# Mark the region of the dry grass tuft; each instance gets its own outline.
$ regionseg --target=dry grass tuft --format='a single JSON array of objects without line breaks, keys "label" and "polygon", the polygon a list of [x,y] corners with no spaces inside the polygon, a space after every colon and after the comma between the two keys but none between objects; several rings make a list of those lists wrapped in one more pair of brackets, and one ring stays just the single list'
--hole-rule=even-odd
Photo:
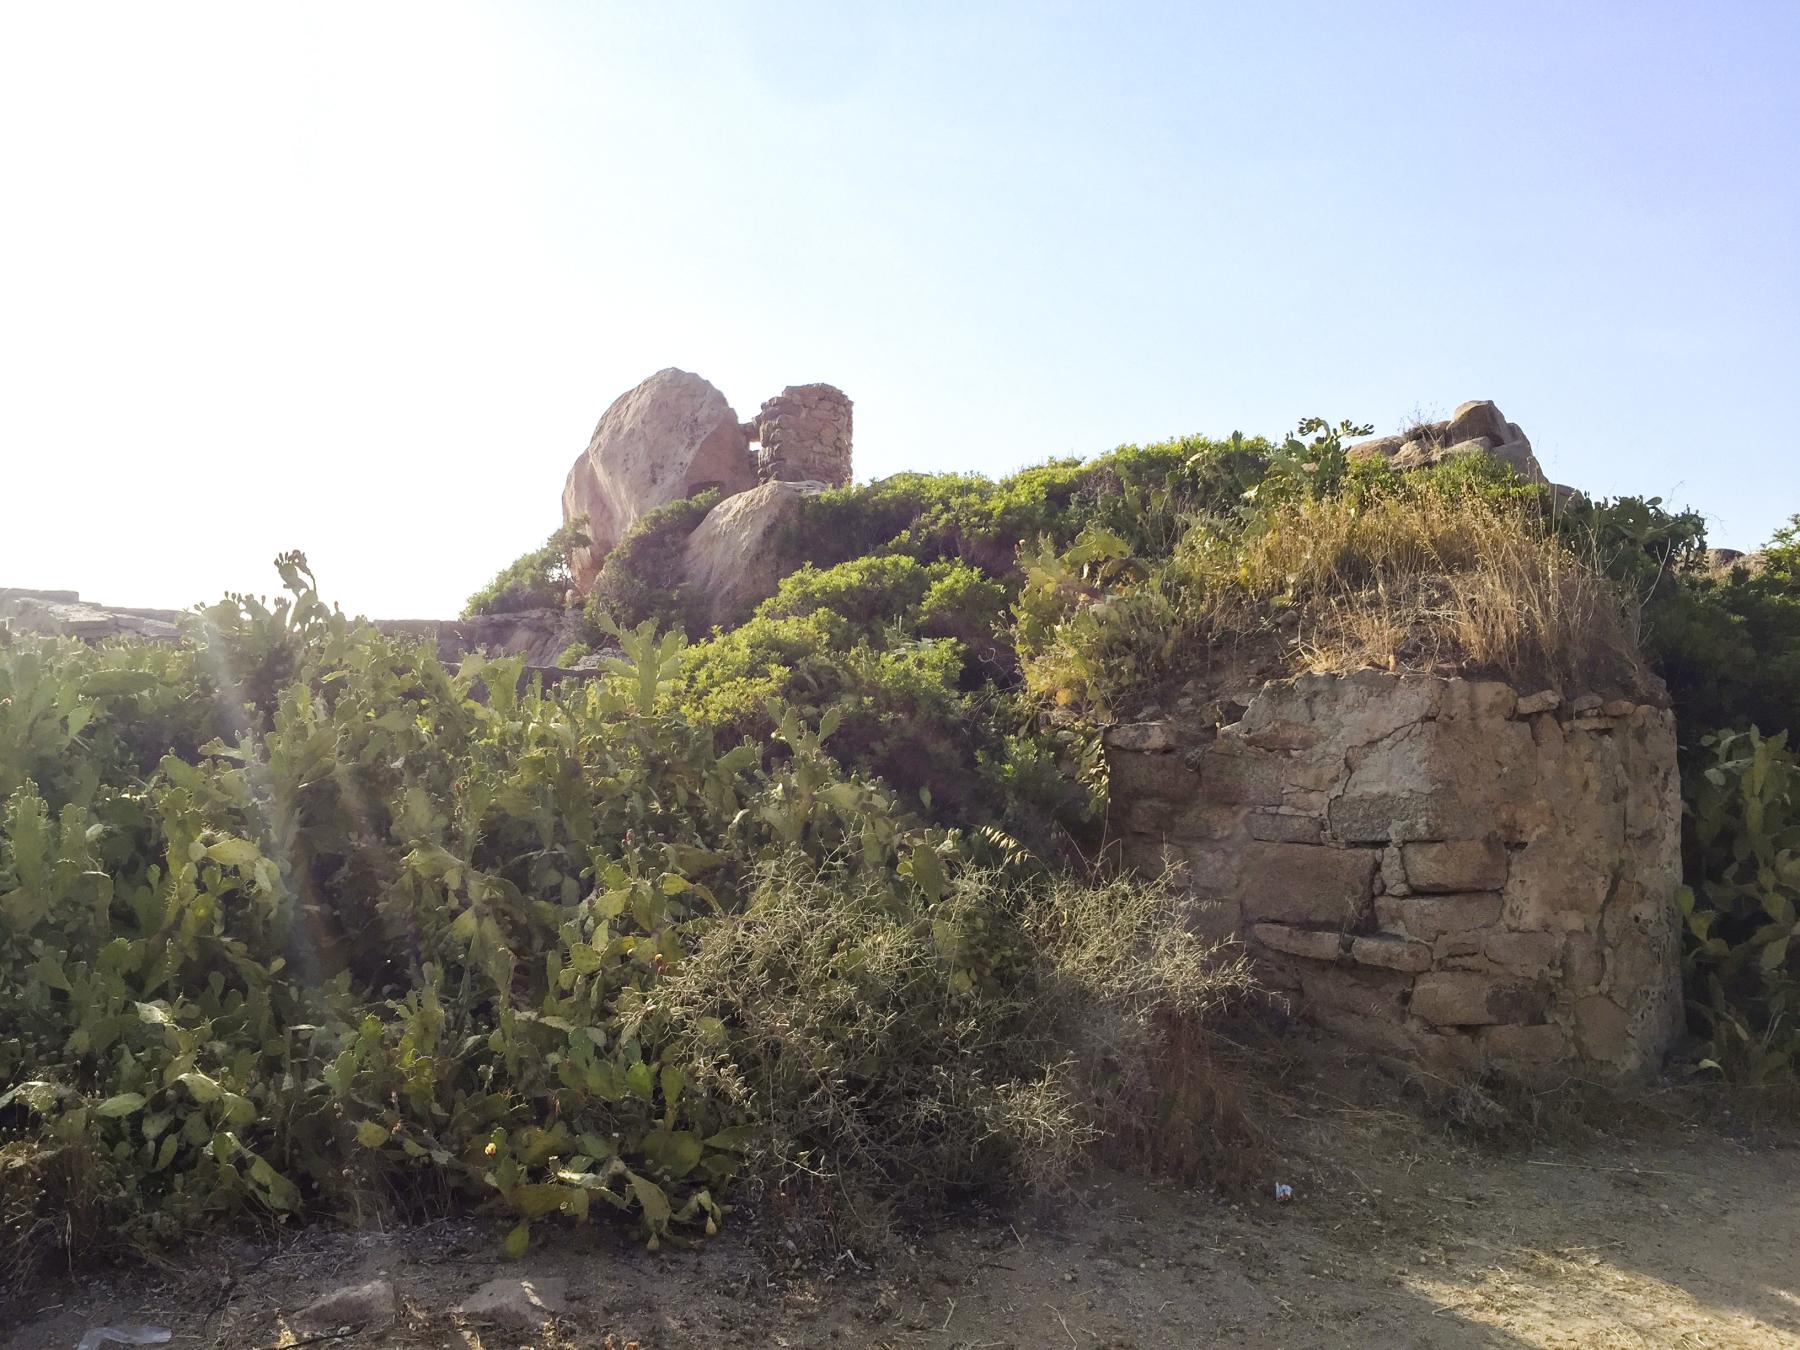
[{"label": "dry grass tuft", "polygon": [[1293,660],[1302,669],[1331,673],[1371,667],[1417,672],[1478,668],[1524,683],[1642,690],[1649,678],[1639,653],[1636,614],[1610,582],[1552,538],[1530,504],[1427,489],[1363,500],[1348,496],[1300,500],[1275,509],[1264,524],[1221,559],[1216,551],[1189,552],[1200,575],[1204,626],[1216,635],[1253,630],[1272,613],[1291,616]]}]

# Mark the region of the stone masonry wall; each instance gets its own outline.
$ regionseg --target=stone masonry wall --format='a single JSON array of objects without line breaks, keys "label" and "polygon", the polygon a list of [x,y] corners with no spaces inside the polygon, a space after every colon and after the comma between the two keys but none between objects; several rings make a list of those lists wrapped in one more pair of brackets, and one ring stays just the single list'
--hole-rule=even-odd
[{"label": "stone masonry wall", "polygon": [[1290,993],[1304,1016],[1360,1045],[1446,1067],[1496,1066],[1526,1074],[1561,1066],[1610,1075],[1653,1068],[1682,1023],[1674,892],[1680,880],[1679,801],[1673,716],[1661,707],[1544,691],[1522,696],[1508,684],[1369,672],[1274,682],[1227,711],[1227,725],[1175,720],[1119,725],[1106,734],[1115,825],[1130,863],[1154,871],[1173,864],[1191,886],[1201,927],[1243,934],[1268,982]]},{"label": "stone masonry wall", "polygon": [[826,383],[789,387],[763,404],[756,420],[747,427],[760,446],[757,461],[759,477],[764,481],[818,481],[832,487],[848,486],[852,477],[852,403],[843,392]]}]

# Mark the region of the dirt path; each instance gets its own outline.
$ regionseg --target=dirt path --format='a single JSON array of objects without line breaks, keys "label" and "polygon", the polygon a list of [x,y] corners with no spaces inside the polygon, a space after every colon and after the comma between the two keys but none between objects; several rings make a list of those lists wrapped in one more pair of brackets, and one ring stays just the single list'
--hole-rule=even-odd
[{"label": "dirt path", "polygon": [[[492,1226],[465,1220],[389,1235],[306,1234],[283,1250],[232,1247],[169,1277],[126,1277],[27,1293],[13,1313],[24,1321],[0,1341],[19,1350],[73,1346],[87,1327],[124,1321],[170,1326],[174,1346],[271,1347],[295,1341],[285,1318],[321,1292],[386,1273],[401,1294],[402,1320],[391,1330],[313,1344],[422,1347],[602,1346],[608,1334],[644,1348],[729,1346],[1076,1347],[1228,1346],[1233,1347],[1755,1347],[1800,1346],[1800,1148],[1765,1143],[1751,1148],[1705,1126],[1661,1127],[1501,1156],[1473,1152],[1419,1114],[1317,1097],[1283,1124],[1281,1178],[1296,1188],[1291,1205],[1248,1191],[1234,1197],[1117,1177],[1094,1179],[1069,1196],[937,1230],[878,1271],[784,1272],[740,1238],[722,1237],[700,1252],[649,1253],[599,1233],[565,1234],[514,1267],[497,1260]],[[569,1311],[555,1326],[527,1334],[474,1323],[451,1310],[487,1279],[520,1275],[568,1280]]]}]

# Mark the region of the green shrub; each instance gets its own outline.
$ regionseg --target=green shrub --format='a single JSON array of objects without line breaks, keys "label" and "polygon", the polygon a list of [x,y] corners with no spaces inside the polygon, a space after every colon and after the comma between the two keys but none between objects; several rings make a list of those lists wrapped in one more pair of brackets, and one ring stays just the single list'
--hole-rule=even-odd
[{"label": "green shrub", "polygon": [[1266,471],[1234,511],[1183,515],[1148,552],[1118,532],[1090,522],[1066,549],[1047,539],[1026,556],[1015,634],[1028,686],[1039,699],[1106,717],[1130,712],[1171,681],[1207,668],[1222,655],[1272,676],[1299,670],[1466,668],[1526,681],[1635,689],[1645,681],[1632,612],[1615,586],[1558,539],[1545,493],[1481,456],[1450,462],[1431,471],[1401,475],[1380,464],[1350,464],[1339,438],[1363,429],[1312,419],[1266,460]]},{"label": "green shrub", "polygon": [[1739,566],[1722,575],[1707,572],[1693,559],[1675,574],[1675,583],[1661,586],[1645,608],[1647,648],[1667,680],[1680,719],[1693,730],[1757,726],[1764,732],[1800,735],[1800,516],[1770,542],[1756,571]]},{"label": "green shrub", "polygon": [[566,669],[575,667],[584,659],[593,654],[594,649],[591,644],[584,642],[576,642],[570,644],[559,653],[554,661],[557,667]]},{"label": "green shrub", "polygon": [[759,605],[754,616],[766,619],[801,617],[820,612],[832,613],[846,625],[843,631],[865,641],[878,635],[882,628],[902,622],[914,614],[934,580],[942,577],[947,569],[944,563],[929,567],[903,555],[863,557],[822,570],[809,563],[782,579],[774,596]]},{"label": "green shrub", "polygon": [[681,579],[685,542],[720,498],[716,489],[668,503],[644,515],[606,556],[589,598],[586,612],[589,623],[597,630],[607,622],[630,629],[650,620],[662,629],[677,629],[695,637],[704,630],[703,597],[692,595]]},{"label": "green shrub", "polygon": [[1708,762],[1690,781],[1685,844],[1689,884],[1680,895],[1689,937],[1685,958],[1690,1004],[1709,1035],[1712,1066],[1757,1082],[1800,1069],[1800,759],[1787,745],[1786,731],[1767,738],[1752,730],[1705,736]]},{"label": "green shrub", "polygon": [[[522,662],[469,660],[452,676],[425,647],[387,641],[318,606],[301,560],[293,560],[294,604],[210,627],[221,639],[175,663],[164,649],[128,649],[142,666],[121,679],[118,652],[27,642],[0,652],[11,786],[0,822],[0,1122],[30,1176],[83,1176],[107,1225],[139,1241],[166,1241],[219,1215],[312,1213],[359,1219],[445,1187],[492,1200],[524,1224],[553,1211],[583,1215],[594,1200],[632,1211],[653,1239],[672,1223],[706,1223],[740,1155],[728,1106],[688,1090],[649,995],[719,910],[736,906],[743,869],[786,851],[837,877],[883,874],[898,897],[921,850],[956,853],[948,835],[923,832],[879,790],[843,777],[790,717],[776,727],[789,753],[772,769],[748,746],[720,754],[710,732],[660,710],[680,677],[679,646],[630,633],[608,679],[559,697],[518,690]],[[103,699],[193,696],[192,669],[266,668],[274,642],[235,647],[243,633],[291,638],[294,670],[269,711],[220,704],[222,732],[188,761],[166,754],[147,782],[102,722]],[[18,1242],[68,1197],[46,1193],[32,1213],[7,1216]]]},{"label": "green shrub", "polygon": [[[327,1217],[365,1225],[463,1196],[505,1214],[516,1253],[540,1219],[619,1209],[649,1238],[716,1229],[732,1186],[824,1169],[873,1206],[929,1202],[974,1179],[1004,1185],[1074,1156],[1100,1126],[1044,1028],[1071,986],[1018,945],[1032,888],[963,876],[976,840],[926,823],[883,786],[840,765],[895,760],[880,738],[910,720],[941,733],[959,765],[952,643],[848,648],[846,684],[816,720],[765,706],[767,744],[737,743],[682,711],[696,701],[679,634],[624,630],[601,679],[550,691],[521,685],[522,659],[468,659],[452,674],[426,645],[386,639],[319,603],[303,557],[279,561],[290,595],[272,606],[240,597],[194,616],[191,647],[89,647],[31,640],[0,647],[0,1258],[18,1261],[114,1241],[158,1246],[222,1221]],[[791,968],[817,998],[799,1005],[785,1049],[763,1043],[777,988],[716,985],[712,972],[788,958],[759,937],[784,905],[819,922]],[[879,1079],[849,1134],[821,1125],[819,1083],[796,1059],[833,1038],[833,1006],[883,1014],[838,1049],[848,1083]],[[1169,972],[1229,996],[1242,974],[1185,942],[1172,910],[1142,898],[1116,931],[1122,951],[1179,951],[1207,968]],[[787,1054],[782,1071],[747,1089],[727,1068]],[[1187,1006],[1111,988],[1114,1013]],[[765,625],[845,625],[825,610]],[[846,1003],[812,981],[831,965]],[[833,756],[828,741],[866,738]]]},{"label": "green shrub", "polygon": [[463,610],[463,618],[487,614],[511,613],[530,609],[563,607],[573,578],[569,566],[570,550],[588,545],[584,519],[564,524],[548,538],[543,546],[516,559],[483,588],[470,596]]}]

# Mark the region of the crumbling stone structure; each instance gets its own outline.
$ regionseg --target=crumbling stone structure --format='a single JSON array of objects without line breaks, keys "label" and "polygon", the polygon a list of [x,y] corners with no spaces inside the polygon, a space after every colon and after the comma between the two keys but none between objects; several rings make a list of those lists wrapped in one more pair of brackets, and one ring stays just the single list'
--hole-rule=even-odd
[{"label": "crumbling stone structure", "polygon": [[749,436],[758,443],[757,468],[760,481],[819,482],[831,487],[847,486],[852,480],[852,403],[842,391],[825,383],[789,387],[763,403],[757,418],[745,426]]},{"label": "crumbling stone structure", "polygon": [[1302,1015],[1360,1045],[1444,1067],[1496,1066],[1523,1074],[1573,1067],[1609,1076],[1654,1068],[1682,1023],[1674,894],[1680,879],[1680,804],[1672,713],[1653,704],[1540,691],[1524,696],[1505,683],[1364,671],[1269,683],[1217,717],[1129,723],[1106,734],[1114,825],[1130,862],[1151,871],[1176,866],[1195,898],[1199,924],[1246,939],[1268,982],[1288,992]]}]

